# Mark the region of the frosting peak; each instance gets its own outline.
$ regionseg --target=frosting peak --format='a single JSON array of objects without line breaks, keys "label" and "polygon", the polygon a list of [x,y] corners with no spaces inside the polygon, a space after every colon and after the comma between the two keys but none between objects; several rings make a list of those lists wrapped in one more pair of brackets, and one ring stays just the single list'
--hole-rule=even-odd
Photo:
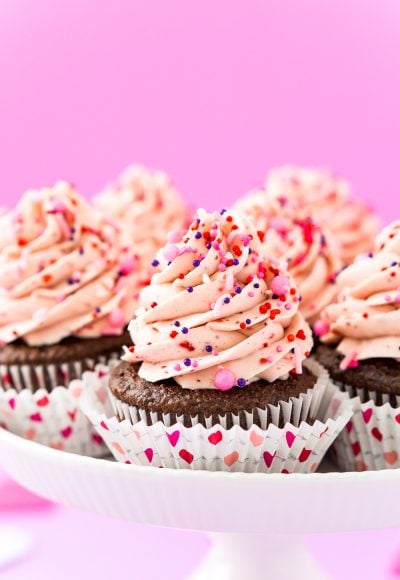
[{"label": "frosting peak", "polygon": [[132,275],[136,267],[137,258],[121,247],[118,230],[105,222],[86,202],[71,185],[65,182],[58,182],[54,187],[25,193],[15,211],[9,213],[3,218],[0,233],[0,341],[8,343],[20,338],[32,345],[53,344],[68,336],[96,337],[105,334],[120,334],[135,306],[134,294],[138,294],[137,277]]},{"label": "frosting peak", "polygon": [[302,298],[301,305],[301,310],[307,321],[314,322],[323,308],[332,302],[336,296],[336,275],[342,266],[337,247],[329,232],[325,231],[310,218],[295,218],[289,214],[277,211],[266,203],[267,195],[265,191],[251,193],[235,205],[253,220],[258,231],[262,238],[265,253],[285,262],[298,287]]},{"label": "frosting peak", "polygon": [[184,388],[215,388],[225,390],[237,385],[243,387],[250,382],[259,379],[270,381],[286,377],[289,372],[301,372],[301,363],[312,347],[311,331],[299,311],[299,296],[290,276],[273,260],[264,257],[262,244],[256,230],[246,217],[225,210],[211,214],[200,209],[188,231],[181,239],[167,245],[158,255],[161,271],[153,276],[151,284],[141,292],[141,307],[129,328],[134,345],[125,353],[124,360],[135,362],[141,361],[140,376],[152,382],[173,378]]},{"label": "frosting peak", "polygon": [[94,205],[106,215],[115,220],[122,226],[122,232],[125,244],[134,245],[137,252],[145,258],[151,259],[164,243],[167,233],[173,230],[186,230],[189,221],[186,206],[167,174],[161,171],[152,171],[140,165],[131,165],[121,174],[117,180],[94,198]]},{"label": "frosting peak", "polygon": [[338,343],[338,351],[345,355],[347,361],[354,365],[354,361],[372,358],[383,357],[400,359],[400,231],[399,222],[395,222],[379,234],[376,245],[381,249],[375,253],[363,256],[342,272],[338,279],[341,294],[339,303],[330,306],[325,310],[323,318],[328,325],[327,332],[322,338],[324,342]]},{"label": "frosting peak", "polygon": [[340,257],[344,263],[349,264],[359,254],[373,249],[372,241],[379,229],[379,221],[369,208],[363,203],[353,198],[350,186],[345,180],[334,177],[328,170],[306,168],[291,166],[285,166],[272,170],[267,177],[266,184],[268,203],[273,208],[281,213],[288,213],[297,218],[307,218],[311,216],[320,225],[327,228],[340,244]]}]

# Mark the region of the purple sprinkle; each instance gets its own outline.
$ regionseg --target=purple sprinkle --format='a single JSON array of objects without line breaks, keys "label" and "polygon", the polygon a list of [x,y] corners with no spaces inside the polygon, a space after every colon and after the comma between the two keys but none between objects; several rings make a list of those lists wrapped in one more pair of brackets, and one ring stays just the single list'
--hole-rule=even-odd
[{"label": "purple sprinkle", "polygon": [[259,288],[259,283],[255,283],[254,286],[254,288]]},{"label": "purple sprinkle", "polygon": [[239,260],[236,258],[234,258],[233,261],[233,265],[239,265]]},{"label": "purple sprinkle", "polygon": [[210,345],[206,345],[205,350],[208,352],[212,352],[212,346]]},{"label": "purple sprinkle", "polygon": [[189,293],[193,292],[193,287],[190,287],[190,285],[187,289],[187,290]]},{"label": "purple sprinkle", "polygon": [[187,327],[182,327],[182,329],[181,329],[183,334],[187,334],[189,331]]},{"label": "purple sprinkle", "polygon": [[197,260],[197,259],[193,261],[193,265],[194,267],[198,267],[200,264],[200,260]]},{"label": "purple sprinkle", "polygon": [[180,326],[180,322],[179,321],[175,321],[174,324],[177,328],[178,327]]},{"label": "purple sprinkle", "polygon": [[206,246],[207,249],[211,249],[212,245],[211,243],[207,243]]},{"label": "purple sprinkle", "polygon": [[235,289],[235,293],[238,294],[239,294],[243,291],[242,290],[240,287],[236,287]]},{"label": "purple sprinkle", "polygon": [[159,265],[159,261],[155,259],[154,259],[151,264],[153,267],[157,267]]},{"label": "purple sprinkle", "polygon": [[239,387],[243,387],[246,386],[246,381],[247,383],[246,379],[242,378],[240,378],[237,380],[237,384]]},{"label": "purple sprinkle", "polygon": [[202,233],[198,231],[195,233],[195,238],[200,239],[202,237]]},{"label": "purple sprinkle", "polygon": [[191,359],[187,358],[186,357],[183,361],[184,365],[186,366],[190,366],[191,364]]},{"label": "purple sprinkle", "polygon": [[245,321],[247,325],[250,325],[251,323],[251,319],[246,319]]},{"label": "purple sprinkle", "polygon": [[229,302],[230,304],[230,298],[229,297],[225,297],[224,299],[224,303],[228,304]]}]

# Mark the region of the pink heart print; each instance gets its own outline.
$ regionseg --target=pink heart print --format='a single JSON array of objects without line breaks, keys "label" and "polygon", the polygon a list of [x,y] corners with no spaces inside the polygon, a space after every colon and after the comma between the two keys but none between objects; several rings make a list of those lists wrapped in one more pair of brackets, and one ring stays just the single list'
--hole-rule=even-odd
[{"label": "pink heart print", "polygon": [[208,440],[212,445],[216,445],[223,440],[223,436],[221,432],[221,431],[216,431],[208,436]]},{"label": "pink heart print", "polygon": [[362,411],[363,418],[365,423],[367,424],[370,420],[372,416],[373,411],[372,408],[365,409],[367,410]]},{"label": "pink heart print", "polygon": [[270,468],[273,461],[275,457],[276,453],[275,451],[272,455],[270,452],[266,451],[263,454],[264,461],[268,469],[269,468]]},{"label": "pink heart print", "polygon": [[224,457],[224,463],[229,467],[231,467],[239,458],[239,454],[237,451],[233,451],[233,452],[229,454]]},{"label": "pink heart print", "polygon": [[166,433],[168,439],[170,443],[173,447],[175,447],[178,441],[180,436],[180,432],[177,430],[170,434],[168,433]]},{"label": "pink heart print", "polygon": [[292,432],[288,431],[286,433],[286,441],[289,448],[291,448],[295,440],[295,436]]}]

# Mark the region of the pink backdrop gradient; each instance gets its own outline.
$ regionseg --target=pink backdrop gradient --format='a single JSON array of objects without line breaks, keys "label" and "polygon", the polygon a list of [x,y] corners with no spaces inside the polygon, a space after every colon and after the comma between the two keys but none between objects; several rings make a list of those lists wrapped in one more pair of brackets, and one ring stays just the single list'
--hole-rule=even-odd
[{"label": "pink backdrop gradient", "polygon": [[[0,204],[12,205],[24,189],[50,184],[60,177],[74,181],[85,195],[91,195],[133,160],[167,170],[192,204],[209,207],[225,205],[263,180],[267,168],[287,162],[329,166],[352,182],[357,193],[375,206],[386,221],[400,215],[398,172],[400,121],[400,3],[395,0],[205,0],[198,2],[183,0],[145,0],[1,0],[0,11]],[[18,515],[8,505],[6,517],[0,507],[0,521],[23,526],[35,535],[37,544],[32,558],[8,571],[7,578],[69,579],[81,570],[91,570],[98,580],[126,574],[126,559],[135,561],[135,573],[145,578],[181,579],[207,549],[203,536],[174,531],[156,530],[62,509],[28,512],[19,510]],[[313,552],[334,578],[386,578],[400,541],[398,531],[312,539]],[[149,573],[148,552],[155,567]]]}]

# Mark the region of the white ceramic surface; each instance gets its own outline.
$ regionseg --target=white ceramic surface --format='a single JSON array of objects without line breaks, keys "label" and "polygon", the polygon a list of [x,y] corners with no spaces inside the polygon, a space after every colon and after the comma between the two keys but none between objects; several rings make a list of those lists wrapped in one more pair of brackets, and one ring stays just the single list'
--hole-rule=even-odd
[{"label": "white ceramic surface", "polygon": [[[149,524],[204,531],[218,532],[218,538],[203,569],[203,576],[199,572],[194,578],[242,578],[245,570],[253,578],[291,578],[297,565],[307,570],[307,578],[321,577],[294,535],[322,532],[340,532],[400,526],[400,504],[395,501],[400,484],[400,469],[375,472],[353,473],[334,472],[296,475],[231,473],[165,469],[129,465],[65,453],[25,440],[0,429],[0,463],[11,476],[27,488],[47,498],[73,507]],[[270,575],[266,576],[264,564],[268,555]],[[239,539],[235,534],[246,534]],[[257,538],[255,534],[266,535]]]}]

